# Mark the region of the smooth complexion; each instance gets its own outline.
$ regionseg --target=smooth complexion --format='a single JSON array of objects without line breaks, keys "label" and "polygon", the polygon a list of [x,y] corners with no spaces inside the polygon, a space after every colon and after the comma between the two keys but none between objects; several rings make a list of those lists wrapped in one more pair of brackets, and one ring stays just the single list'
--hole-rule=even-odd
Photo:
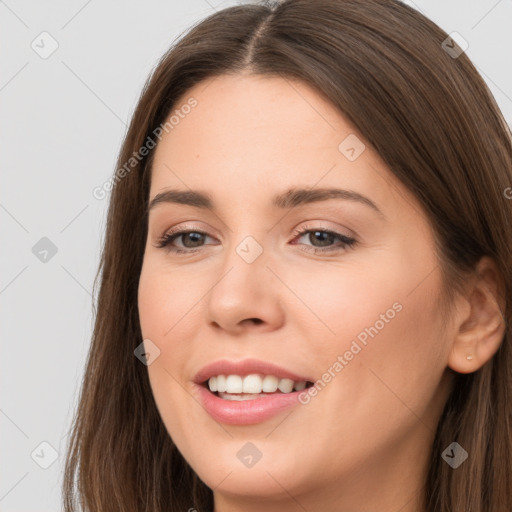
[{"label": "smooth complexion", "polygon": [[[149,200],[170,189],[208,193],[214,202],[211,209],[159,201],[149,212],[147,242],[139,288],[139,309],[142,335],[160,348],[160,355],[148,368],[152,390],[165,427],[188,463],[214,492],[215,512],[250,511],[347,511],[417,512],[434,432],[451,385],[449,367],[462,372],[474,371],[493,355],[499,344],[499,332],[481,345],[465,326],[478,327],[482,340],[488,331],[478,314],[487,321],[496,314],[481,291],[478,312],[469,300],[460,298],[452,318],[444,318],[440,310],[441,274],[430,224],[415,198],[397,181],[372,147],[328,101],[307,85],[286,79],[239,75],[218,77],[193,87],[180,102],[196,97],[198,106],[165,136],[156,148]],[[322,377],[360,332],[371,326],[397,301],[403,308],[307,405],[297,405],[265,421],[249,425],[224,425],[214,420],[202,407],[193,378],[203,366],[217,360],[254,358],[270,361],[297,374]],[[357,192],[371,200],[381,212],[354,200],[330,199],[283,210],[272,206],[272,198],[294,187],[316,189],[333,187]],[[367,146],[357,159],[351,162],[337,147],[351,133]],[[250,235],[264,251],[250,264],[237,253],[237,246]],[[236,455],[250,441],[261,453],[261,460],[247,468]],[[157,248],[160,239],[174,228],[207,235],[178,236],[169,247]],[[356,240],[352,247],[343,247],[337,238],[314,236],[318,230],[329,230]],[[295,229],[314,231],[294,236]],[[173,253],[170,246],[189,252]]]}]

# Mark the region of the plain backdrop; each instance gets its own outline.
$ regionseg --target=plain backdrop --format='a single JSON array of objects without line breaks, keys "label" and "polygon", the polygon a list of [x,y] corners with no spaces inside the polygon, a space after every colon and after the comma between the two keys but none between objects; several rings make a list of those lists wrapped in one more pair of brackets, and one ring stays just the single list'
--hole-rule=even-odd
[{"label": "plain backdrop", "polygon": [[[0,40],[3,51],[0,64],[1,150],[0,222],[1,226],[0,320],[2,345],[0,363],[0,512],[35,512],[61,510],[61,484],[65,445],[79,390],[93,325],[92,284],[99,262],[108,198],[97,200],[91,192],[111,177],[122,139],[146,77],[173,41],[193,24],[213,12],[238,2],[207,0],[138,1],[58,0],[44,2],[8,0],[0,2]],[[408,2],[448,32],[458,32],[469,44],[466,52],[488,84],[510,125],[512,118],[512,4],[509,0],[417,0]]]}]

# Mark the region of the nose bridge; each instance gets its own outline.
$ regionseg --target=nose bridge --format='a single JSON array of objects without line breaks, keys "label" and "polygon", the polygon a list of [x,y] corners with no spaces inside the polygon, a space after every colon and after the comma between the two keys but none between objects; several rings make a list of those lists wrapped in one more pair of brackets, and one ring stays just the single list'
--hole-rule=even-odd
[{"label": "nose bridge", "polygon": [[227,251],[222,266],[222,270],[223,280],[229,282],[229,288],[236,292],[244,291],[246,292],[251,291],[252,295],[256,295],[259,284],[263,284],[267,279],[266,274],[269,274],[266,264],[268,261],[268,250],[264,250],[264,242],[262,234],[256,235],[246,234],[238,237],[235,233]]},{"label": "nose bridge", "polygon": [[279,289],[276,287],[275,278],[267,267],[270,259],[270,253],[263,247],[265,231],[260,231],[256,235],[246,234],[238,235],[233,232],[231,242],[223,257],[221,269],[208,297],[208,318],[226,329],[233,328],[241,322],[248,319],[258,319],[268,323],[275,323],[280,313]]},{"label": "nose bridge", "polygon": [[256,208],[249,200],[249,198],[239,198],[236,204],[231,203],[233,213],[231,219],[228,218],[227,246],[229,253],[227,254],[225,264],[229,267],[233,265],[239,266],[242,262],[249,273],[253,265],[260,266],[262,261],[267,259],[269,246],[272,236],[275,236],[277,230],[270,230],[271,226],[266,222],[262,216],[262,212],[258,212]]}]

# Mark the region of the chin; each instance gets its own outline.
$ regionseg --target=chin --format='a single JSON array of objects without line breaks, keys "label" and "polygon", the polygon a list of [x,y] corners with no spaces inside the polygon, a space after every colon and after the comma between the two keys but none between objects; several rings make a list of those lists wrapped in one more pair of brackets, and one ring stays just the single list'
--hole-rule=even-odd
[{"label": "chin", "polygon": [[298,482],[290,481],[290,475],[294,470],[291,468],[283,474],[276,474],[269,470],[269,474],[262,468],[259,472],[254,469],[244,470],[232,468],[232,473],[222,481],[221,473],[215,472],[208,472],[204,477],[198,472],[199,477],[212,489],[217,493],[256,499],[266,499],[273,500],[288,496],[284,488],[294,496],[298,493],[294,490],[298,486],[303,490],[303,486]]},{"label": "chin", "polygon": [[202,460],[192,466],[197,475],[205,484],[216,492],[224,494],[257,498],[277,499],[281,497],[289,497],[288,492],[294,495],[304,492],[307,482],[311,482],[313,478],[304,471],[306,464],[295,456],[285,460],[286,454],[293,455],[285,447],[277,453],[268,449],[262,449],[263,453],[260,459],[250,467],[246,467],[242,461],[238,458],[237,453],[246,442],[237,441],[222,454],[210,454],[206,455],[208,461],[205,465],[205,455],[202,455]]}]

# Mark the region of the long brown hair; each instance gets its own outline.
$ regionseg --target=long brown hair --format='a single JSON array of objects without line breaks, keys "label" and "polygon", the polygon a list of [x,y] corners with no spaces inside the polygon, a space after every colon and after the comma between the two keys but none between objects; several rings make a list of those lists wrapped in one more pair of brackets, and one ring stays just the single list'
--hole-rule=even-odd
[{"label": "long brown hair", "polygon": [[[100,284],[95,311],[95,325],[78,404],[69,441],[63,485],[64,511],[152,511],[213,510],[213,495],[180,454],[164,426],[153,399],[146,367],[133,354],[142,341],[137,306],[137,292],[147,233],[147,208],[153,151],[142,158],[130,160],[151,139],[189,89],[198,82],[228,73],[249,73],[298,79],[312,86],[354,124],[396,176],[416,196],[434,228],[448,299],[462,289],[463,280],[485,254],[494,260],[504,280],[506,333],[497,354],[474,374],[455,374],[454,386],[439,423],[424,488],[424,504],[426,512],[503,512],[512,510],[512,355],[511,351],[512,229],[512,202],[505,193],[512,185],[512,134],[486,84],[464,52],[458,56],[446,50],[447,34],[417,11],[395,0],[286,0],[281,2],[230,7],[215,13],[190,29],[162,58],[143,89],[120,152],[110,200],[102,257],[94,285]],[[455,471],[441,458],[442,451],[455,440],[469,453],[469,458]],[[459,48],[449,40],[449,47]]]}]

